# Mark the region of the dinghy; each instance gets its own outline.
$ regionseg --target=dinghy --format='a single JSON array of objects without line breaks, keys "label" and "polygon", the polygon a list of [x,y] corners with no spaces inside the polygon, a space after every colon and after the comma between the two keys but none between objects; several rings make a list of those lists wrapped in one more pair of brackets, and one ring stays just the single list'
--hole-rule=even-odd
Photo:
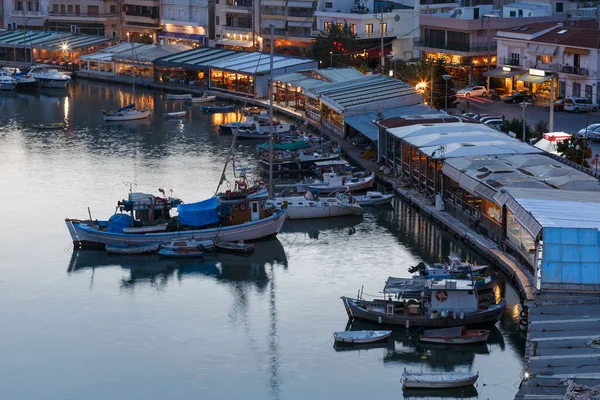
[{"label": "dinghy", "polygon": [[218,241],[214,244],[218,252],[229,253],[246,254],[254,252],[254,245],[241,242],[225,242]]},{"label": "dinghy", "polygon": [[211,102],[215,100],[216,98],[216,96],[210,96],[204,95],[200,97],[193,97],[187,100],[193,103],[200,103]]},{"label": "dinghy", "polygon": [[156,253],[159,248],[159,244],[134,245],[124,244],[108,244],[105,248],[108,253],[115,254],[132,255],[137,254]]},{"label": "dinghy", "polygon": [[213,106],[202,106],[202,111],[205,112],[218,112],[231,111],[235,110],[235,106],[233,105],[215,105]]},{"label": "dinghy", "polygon": [[391,335],[392,331],[390,330],[377,331],[371,330],[364,330],[360,331],[354,331],[334,332],[333,336],[336,343],[357,344],[362,344],[378,342],[387,339]]},{"label": "dinghy", "polygon": [[165,118],[169,119],[173,119],[185,117],[187,115],[187,111],[180,111],[178,112],[167,112],[164,114]]},{"label": "dinghy", "polygon": [[421,342],[444,344],[470,344],[487,341],[490,331],[488,330],[468,330],[463,325],[458,327],[446,328],[440,329],[426,330],[420,337]]},{"label": "dinghy", "polygon": [[374,191],[369,191],[364,195],[355,195],[354,198],[356,203],[362,206],[375,206],[387,204],[391,203],[394,197],[394,194],[390,193],[385,194],[380,192]]},{"label": "dinghy", "polygon": [[403,383],[403,388],[415,388],[430,389],[455,388],[471,386],[478,380],[478,373],[458,372],[413,372],[405,370],[401,379]]},{"label": "dinghy", "polygon": [[192,99],[192,94],[166,94],[166,99],[169,100],[188,100]]}]

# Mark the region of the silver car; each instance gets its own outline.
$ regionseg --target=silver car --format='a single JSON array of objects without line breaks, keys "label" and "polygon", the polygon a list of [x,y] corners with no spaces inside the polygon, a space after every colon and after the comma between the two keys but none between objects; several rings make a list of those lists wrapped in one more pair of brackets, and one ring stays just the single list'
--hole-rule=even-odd
[{"label": "silver car", "polygon": [[600,127],[600,123],[596,123],[592,124],[583,129],[579,130],[576,136],[579,138],[587,139],[589,138],[589,134],[597,128]]},{"label": "silver car", "polygon": [[596,142],[599,141],[600,141],[600,126],[599,126],[594,129],[590,131],[588,129],[588,139]]}]

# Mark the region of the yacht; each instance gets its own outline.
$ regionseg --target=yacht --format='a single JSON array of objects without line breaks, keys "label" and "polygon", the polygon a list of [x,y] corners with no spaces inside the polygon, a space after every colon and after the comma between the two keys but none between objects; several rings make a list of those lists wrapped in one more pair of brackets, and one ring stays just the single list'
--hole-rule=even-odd
[{"label": "yacht", "polygon": [[17,84],[16,80],[6,71],[4,70],[0,70],[0,90],[13,90],[16,88]]},{"label": "yacht", "polygon": [[70,76],[66,74],[48,66],[43,66],[33,66],[27,75],[33,78],[38,82],[40,87],[45,88],[57,88],[62,89],[66,88],[71,78]]},{"label": "yacht", "polygon": [[283,211],[286,213],[288,219],[309,219],[338,217],[350,215],[362,215],[364,211],[360,206],[353,201],[352,197],[338,192],[335,197],[318,197],[316,193],[308,191],[304,196],[276,197],[272,200],[267,200],[267,206]]}]

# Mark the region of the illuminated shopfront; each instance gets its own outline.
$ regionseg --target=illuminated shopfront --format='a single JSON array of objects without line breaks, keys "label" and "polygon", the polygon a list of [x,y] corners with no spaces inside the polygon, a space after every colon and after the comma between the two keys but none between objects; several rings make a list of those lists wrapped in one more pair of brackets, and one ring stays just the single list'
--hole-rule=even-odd
[{"label": "illuminated shopfront", "polygon": [[210,75],[209,88],[221,89],[232,92],[253,96],[254,92],[254,77],[251,75],[242,74],[233,72],[218,70],[211,70]]}]

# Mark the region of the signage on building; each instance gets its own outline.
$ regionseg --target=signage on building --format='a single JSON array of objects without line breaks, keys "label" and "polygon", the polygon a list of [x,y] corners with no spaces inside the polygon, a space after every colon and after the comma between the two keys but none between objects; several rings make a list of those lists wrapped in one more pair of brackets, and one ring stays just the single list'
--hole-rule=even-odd
[{"label": "signage on building", "polygon": [[543,77],[545,76],[545,71],[537,69],[529,69],[529,74],[531,75]]},{"label": "signage on building", "polygon": [[511,72],[511,68],[509,67],[502,67],[502,70],[505,72]]}]

